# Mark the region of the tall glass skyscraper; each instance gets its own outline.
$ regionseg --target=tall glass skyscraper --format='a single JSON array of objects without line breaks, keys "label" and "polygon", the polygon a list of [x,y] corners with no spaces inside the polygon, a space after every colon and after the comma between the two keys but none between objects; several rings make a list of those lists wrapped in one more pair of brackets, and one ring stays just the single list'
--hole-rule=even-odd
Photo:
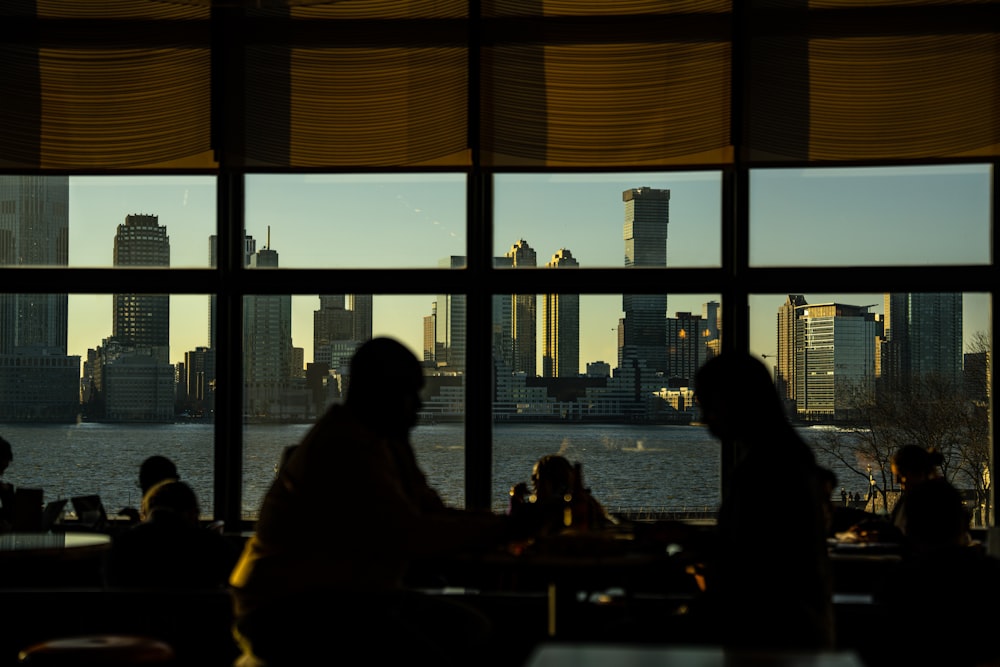
[{"label": "tall glass skyscraper", "polygon": [[[68,298],[67,294],[0,293],[0,421],[53,421],[70,422],[76,419],[80,411],[80,356],[67,356]],[[68,266],[68,211],[69,185],[67,176],[12,176],[0,176],[0,266]]]},{"label": "tall glass skyscraper", "polygon": [[[68,266],[68,211],[69,185],[67,176],[0,176],[0,266]],[[48,354],[66,354],[68,299],[66,294],[0,294],[0,354],[12,354],[16,348],[32,348],[48,350]]]},{"label": "tall glass skyscraper", "polygon": [[[669,220],[670,190],[642,187],[625,190],[622,195],[625,206],[624,233],[626,267],[665,267],[667,263],[667,231]],[[625,360],[644,362],[647,369],[656,372],[669,373],[667,349],[667,294],[624,294],[623,299],[624,318],[620,321],[618,366],[623,367]]]},{"label": "tall glass skyscraper", "polygon": [[911,378],[935,376],[956,386],[960,385],[962,376],[963,315],[962,293],[889,293],[884,296],[885,328],[881,368],[883,376],[891,382],[906,381]]},{"label": "tall glass skyscraper", "polygon": [[852,398],[860,391],[870,391],[874,386],[876,340],[881,333],[880,324],[869,310],[870,306],[858,306],[835,303],[800,305],[795,310],[797,316],[795,324],[795,372],[796,402],[798,414],[806,419],[844,418],[852,407]]}]

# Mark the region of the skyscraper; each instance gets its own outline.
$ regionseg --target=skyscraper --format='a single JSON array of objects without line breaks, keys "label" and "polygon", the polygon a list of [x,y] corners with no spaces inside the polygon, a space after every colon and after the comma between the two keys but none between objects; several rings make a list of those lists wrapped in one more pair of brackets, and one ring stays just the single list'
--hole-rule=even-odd
[{"label": "skyscraper", "polygon": [[[544,298],[543,311],[543,377],[575,377],[579,375],[579,357],[580,353],[579,294],[545,294]],[[559,249],[547,265],[548,268],[574,268],[580,265],[568,249]]]},{"label": "skyscraper", "polygon": [[[511,319],[511,336],[513,365],[511,370],[515,373],[524,373],[529,377],[535,377],[537,373],[536,360],[537,354],[536,350],[537,342],[536,334],[537,326],[537,295],[514,294],[511,298],[512,302]],[[513,245],[506,255],[512,262],[513,268],[537,266],[536,253],[525,240],[521,239]]]},{"label": "skyscraper", "polygon": [[803,294],[788,294],[785,302],[779,309],[777,315],[777,340],[775,380],[776,389],[781,397],[785,402],[794,402],[797,392],[795,365],[796,365],[796,330],[799,308],[808,305]]},{"label": "skyscraper", "polygon": [[884,298],[885,328],[881,365],[882,377],[890,382],[905,382],[912,378],[934,376],[958,387],[962,380],[962,364],[963,326],[962,293],[887,293]]},{"label": "skyscraper", "polygon": [[[0,266],[68,266],[68,209],[69,189],[67,176],[0,176]],[[0,354],[12,354],[16,348],[31,347],[48,350],[48,354],[67,354],[67,294],[0,294]]]},{"label": "skyscraper", "polygon": [[[622,195],[625,206],[624,235],[626,267],[665,267],[667,263],[667,229],[669,221],[670,190],[642,187],[625,190]],[[624,294],[623,299],[624,317],[620,320],[619,343],[619,367],[623,366],[625,360],[643,361],[650,371],[669,373],[667,354],[667,294]]]},{"label": "skyscraper", "polygon": [[[244,301],[244,362],[245,410],[249,415],[257,417],[271,417],[281,415],[291,382],[293,361],[291,326],[291,295],[256,294],[247,296]],[[278,253],[269,246],[270,236],[268,233],[268,245],[251,257],[250,268],[277,268],[279,264]]]},{"label": "skyscraper", "polygon": [[834,303],[800,305],[794,309],[798,320],[795,327],[795,369],[796,405],[798,414],[806,419],[845,418],[853,407],[852,401],[857,391],[869,391],[874,387],[875,351],[877,338],[881,333],[881,326],[874,314],[869,312],[870,306],[857,306]]},{"label": "skyscraper", "polygon": [[[74,421],[80,412],[80,356],[67,356],[68,295],[62,294],[0,293],[0,421]],[[0,176],[0,266],[68,266],[68,176]]]},{"label": "skyscraper", "polygon": [[[158,360],[169,364],[169,337],[170,303],[168,294],[150,294],[116,293],[113,297],[113,337],[140,347],[149,347]],[[118,226],[114,241],[113,262],[115,266],[146,267],[162,267],[170,265],[170,245],[166,227],[158,224],[158,217],[154,215],[126,215],[125,223]]]},{"label": "skyscraper", "polygon": [[[372,320],[372,295],[344,295],[320,295],[320,309],[313,312],[313,363],[326,363],[330,369],[346,365],[354,348],[371,338]],[[334,358],[334,348],[349,352],[347,359]]]}]

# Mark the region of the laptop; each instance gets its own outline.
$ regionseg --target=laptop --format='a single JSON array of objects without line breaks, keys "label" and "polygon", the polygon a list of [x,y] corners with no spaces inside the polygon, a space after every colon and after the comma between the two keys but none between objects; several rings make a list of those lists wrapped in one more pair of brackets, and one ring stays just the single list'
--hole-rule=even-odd
[{"label": "laptop", "polygon": [[68,500],[64,498],[48,502],[43,509],[42,520],[42,532],[50,532],[61,520]]},{"label": "laptop", "polygon": [[99,530],[104,528],[107,520],[105,509],[99,495],[72,496],[71,501],[80,526],[87,528]]}]

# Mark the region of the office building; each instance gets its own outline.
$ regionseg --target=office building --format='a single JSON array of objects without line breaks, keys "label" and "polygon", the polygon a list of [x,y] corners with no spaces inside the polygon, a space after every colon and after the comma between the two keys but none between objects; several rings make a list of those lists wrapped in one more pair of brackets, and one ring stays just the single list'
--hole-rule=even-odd
[{"label": "office building", "polygon": [[795,341],[795,377],[797,414],[803,419],[820,421],[850,417],[856,397],[866,395],[874,389],[875,353],[877,338],[881,333],[879,320],[869,310],[870,306],[858,306],[835,303],[804,304],[796,308]]},{"label": "office building", "polygon": [[786,404],[786,410],[794,413],[794,402],[797,394],[796,373],[796,330],[799,308],[808,305],[803,294],[789,294],[784,304],[778,309],[777,318],[777,346],[775,357],[774,381],[779,394]]},{"label": "office building", "polygon": [[939,293],[887,293],[884,297],[885,330],[881,352],[881,377],[889,385],[899,382],[908,382],[916,378],[936,378],[957,387],[962,383],[962,344],[963,338],[962,293],[943,292]]},{"label": "office building", "polygon": [[[112,336],[121,341],[127,341],[137,347],[150,348],[158,360],[169,364],[170,322],[170,299],[168,294],[115,293],[113,297],[113,311]],[[158,224],[158,217],[154,215],[136,214],[126,216],[124,223],[118,225],[114,241],[113,262],[115,267],[168,267],[170,263],[170,243],[166,226]]]},{"label": "office building", "polygon": [[[510,356],[512,360],[511,373],[523,373],[529,377],[535,377],[537,373],[536,361],[537,355],[537,340],[536,336],[537,326],[537,294],[513,294],[511,298],[511,315],[508,344],[510,345]],[[524,239],[519,239],[506,254],[513,268],[532,268],[537,266],[536,253]]]},{"label": "office building", "polygon": [[[580,298],[578,294],[545,294],[544,298],[543,311],[543,377],[575,377],[579,375],[580,339]],[[566,248],[558,250],[547,265],[548,268],[577,268],[579,263]]]},{"label": "office building", "polygon": [[[291,408],[287,404],[293,371],[293,362],[291,328],[291,295],[254,294],[246,296],[244,300],[243,350],[244,360],[244,410],[249,417],[266,419],[279,418]],[[279,264],[279,254],[268,245],[251,257],[250,268],[255,269],[277,268]]]},{"label": "office building", "polygon": [[[667,231],[669,220],[670,190],[640,187],[624,191],[622,195],[625,206],[624,234],[626,267],[667,267]],[[654,373],[668,374],[666,318],[667,314],[667,294],[623,294],[624,317],[619,322],[619,367],[624,366],[627,359],[639,359],[645,368]]]},{"label": "office building", "polygon": [[[4,291],[0,296],[0,422],[19,421],[51,421],[66,422],[75,420],[80,410],[79,386],[80,356],[67,356],[68,295],[56,293],[12,293]],[[68,176],[28,176],[0,175],[0,266],[35,266],[64,267],[68,265]]]},{"label": "office building", "polygon": [[[64,267],[68,265],[68,209],[69,189],[67,176],[22,176],[0,175],[0,266],[37,266]],[[18,347],[39,346],[50,354],[67,354],[67,294],[14,294],[0,293],[0,354],[11,354]]]}]

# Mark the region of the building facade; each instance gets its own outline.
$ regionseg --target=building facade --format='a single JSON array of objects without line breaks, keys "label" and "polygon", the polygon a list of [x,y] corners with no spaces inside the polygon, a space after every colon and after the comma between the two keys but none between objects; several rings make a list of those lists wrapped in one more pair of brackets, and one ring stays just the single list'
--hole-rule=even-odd
[{"label": "building facade", "polygon": [[[575,377],[579,375],[580,341],[580,298],[578,294],[546,294],[543,298],[543,348],[542,377]],[[547,265],[548,268],[577,268],[579,263],[566,248],[558,250]]]},{"label": "building facade", "polygon": [[[670,190],[640,187],[624,191],[622,196],[625,207],[624,234],[626,267],[667,267],[667,230],[669,222]],[[667,294],[623,294],[623,316],[619,324],[619,368],[625,365],[625,360],[638,359],[652,372],[668,374],[666,319],[667,315]]]},{"label": "building facade", "polygon": [[[166,294],[115,293],[113,297],[113,311],[112,336],[118,340],[130,341],[138,348],[149,347],[160,361],[169,363],[170,323],[170,297]],[[158,224],[158,215],[127,215],[124,223],[119,225],[114,239],[113,266],[146,267],[168,267],[170,263],[170,243],[166,226]]]}]

